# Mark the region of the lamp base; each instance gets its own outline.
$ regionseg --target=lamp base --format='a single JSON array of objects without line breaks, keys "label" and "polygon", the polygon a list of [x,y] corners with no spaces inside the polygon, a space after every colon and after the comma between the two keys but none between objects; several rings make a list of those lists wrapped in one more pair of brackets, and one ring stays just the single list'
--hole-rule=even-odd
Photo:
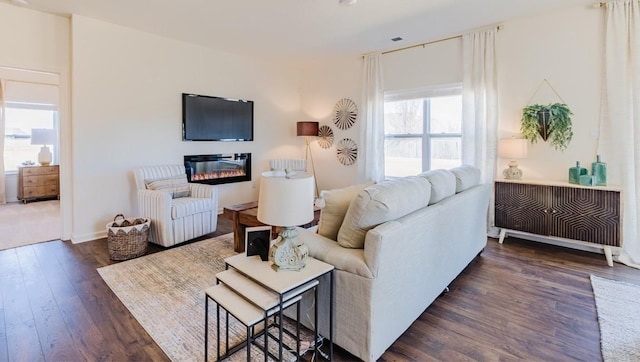
[{"label": "lamp base", "polygon": [[298,271],[305,267],[307,258],[309,253],[307,246],[303,243],[299,242],[297,238],[298,232],[295,227],[286,227],[280,232],[279,239],[269,250],[269,260],[272,264],[271,267],[276,271],[284,271],[289,270],[294,271]]},{"label": "lamp base", "polygon": [[46,145],[41,147],[41,150],[38,155],[38,161],[42,166],[46,166],[50,164],[52,161],[52,154],[48,147]]},{"label": "lamp base", "polygon": [[505,179],[516,180],[520,180],[522,177],[523,173],[518,167],[518,165],[516,161],[511,161],[509,162],[509,166],[507,169],[503,170],[503,175]]}]

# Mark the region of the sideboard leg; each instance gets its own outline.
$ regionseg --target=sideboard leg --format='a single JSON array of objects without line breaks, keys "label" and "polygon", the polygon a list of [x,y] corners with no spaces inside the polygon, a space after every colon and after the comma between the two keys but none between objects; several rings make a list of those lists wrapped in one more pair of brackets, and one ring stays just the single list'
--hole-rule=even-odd
[{"label": "sideboard leg", "polygon": [[506,236],[506,229],[502,228],[504,229],[501,229],[499,237],[499,243],[502,244],[503,244],[504,239]]},{"label": "sideboard leg", "polygon": [[604,244],[603,250],[604,248],[604,252],[607,262],[608,266],[613,267],[612,253],[612,249],[611,246],[605,245]]}]

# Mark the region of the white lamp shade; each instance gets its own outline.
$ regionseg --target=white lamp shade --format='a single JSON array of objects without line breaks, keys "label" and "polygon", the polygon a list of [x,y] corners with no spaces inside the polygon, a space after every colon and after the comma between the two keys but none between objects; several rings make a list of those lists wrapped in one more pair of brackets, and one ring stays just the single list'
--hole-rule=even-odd
[{"label": "white lamp shade", "polygon": [[257,219],[264,224],[276,226],[294,226],[306,224],[314,219],[314,179],[312,175],[305,173],[298,173],[287,179],[282,172],[264,172],[261,177],[259,193]]},{"label": "white lamp shade", "polygon": [[499,140],[498,148],[498,152],[499,156],[509,159],[521,159],[527,157],[528,149],[527,140],[518,138],[508,138]]},{"label": "white lamp shade", "polygon": [[56,137],[54,129],[31,129],[31,145],[54,145]]}]

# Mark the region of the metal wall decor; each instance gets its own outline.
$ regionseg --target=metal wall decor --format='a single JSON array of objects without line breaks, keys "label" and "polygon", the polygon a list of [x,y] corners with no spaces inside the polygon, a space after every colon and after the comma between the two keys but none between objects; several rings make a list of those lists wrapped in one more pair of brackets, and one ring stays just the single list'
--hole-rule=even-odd
[{"label": "metal wall decor", "polygon": [[357,158],[358,152],[357,145],[355,141],[349,138],[345,138],[340,141],[337,146],[337,157],[340,163],[346,166],[354,164]]},{"label": "metal wall decor", "polygon": [[318,140],[318,144],[321,148],[326,149],[330,148],[333,144],[334,140],[334,135],[333,131],[330,126],[323,125],[319,127],[318,135],[319,139]]},{"label": "metal wall decor", "polygon": [[349,99],[343,98],[338,101],[334,107],[333,113],[334,115],[334,122],[337,127],[342,130],[345,130],[349,128],[354,124],[357,117],[358,110],[356,105],[353,101]]}]

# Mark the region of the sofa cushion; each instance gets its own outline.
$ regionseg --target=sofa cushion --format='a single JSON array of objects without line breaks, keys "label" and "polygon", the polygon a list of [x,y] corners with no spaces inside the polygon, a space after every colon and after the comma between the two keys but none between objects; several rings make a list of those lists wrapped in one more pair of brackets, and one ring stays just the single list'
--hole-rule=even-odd
[{"label": "sofa cushion", "polygon": [[432,170],[419,174],[419,176],[427,179],[431,185],[431,192],[429,205],[436,203],[447,197],[454,195],[456,191],[456,176],[450,171],[442,169]]},{"label": "sofa cushion", "polygon": [[202,213],[206,211],[212,211],[212,204],[211,199],[199,198],[184,197],[172,200],[171,211],[171,217],[173,220],[196,214]]},{"label": "sofa cushion", "polygon": [[324,204],[321,210],[318,225],[318,234],[319,234],[335,241],[337,238],[338,232],[351,202],[357,195],[361,191],[365,188],[374,184],[374,182],[369,182],[362,184],[354,185],[338,189],[326,190],[321,191],[320,196]]},{"label": "sofa cushion", "polygon": [[481,174],[480,169],[470,165],[463,165],[449,170],[455,175],[456,179],[456,193],[463,191],[480,183],[480,178]]},{"label": "sofa cushion", "polygon": [[146,179],[145,182],[147,189],[152,190],[160,191],[169,193],[173,198],[190,197],[190,190],[186,174],[162,178],[150,179]]},{"label": "sofa cushion", "polygon": [[428,205],[430,198],[431,188],[429,182],[425,177],[411,176],[386,181],[370,186],[359,192],[357,196],[351,202],[339,231],[337,240],[340,245],[347,248],[364,248],[365,232],[376,226],[387,221],[396,219]]}]

